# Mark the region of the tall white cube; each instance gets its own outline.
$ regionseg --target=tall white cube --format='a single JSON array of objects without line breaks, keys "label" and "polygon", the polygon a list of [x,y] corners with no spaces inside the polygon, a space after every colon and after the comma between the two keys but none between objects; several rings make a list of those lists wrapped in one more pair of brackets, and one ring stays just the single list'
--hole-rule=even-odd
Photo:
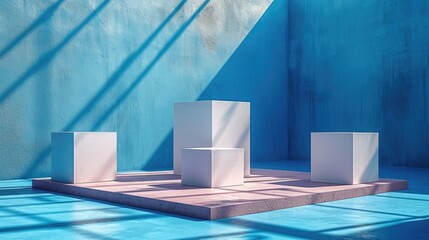
[{"label": "tall white cube", "polygon": [[201,187],[221,187],[242,185],[244,181],[244,150],[241,148],[184,148],[182,151],[181,178],[182,184]]},{"label": "tall white cube", "polygon": [[175,103],[174,108],[174,174],[181,175],[181,148],[210,147],[244,148],[244,176],[250,175],[250,102],[218,101],[197,101],[195,102],[187,102]]},{"label": "tall white cube", "polygon": [[67,183],[81,183],[113,180],[116,179],[117,165],[117,136],[115,132],[58,132],[51,134],[52,149],[51,170],[52,180]]},{"label": "tall white cube", "polygon": [[356,184],[378,181],[378,167],[379,163],[378,152],[378,146],[379,142],[378,133],[358,132],[317,132],[311,134],[311,181],[345,184]]}]

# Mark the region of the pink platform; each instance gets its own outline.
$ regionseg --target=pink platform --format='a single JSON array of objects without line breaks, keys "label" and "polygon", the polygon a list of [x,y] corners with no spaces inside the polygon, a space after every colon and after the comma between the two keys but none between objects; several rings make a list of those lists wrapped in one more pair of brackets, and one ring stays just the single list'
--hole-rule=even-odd
[{"label": "pink platform", "polygon": [[310,182],[310,173],[288,171],[252,169],[251,176],[246,178],[243,186],[216,188],[200,188],[180,185],[180,176],[173,175],[173,171],[144,172],[124,174],[119,174],[116,181],[76,184],[69,184],[53,182],[49,179],[33,179],[33,187],[52,191],[132,206],[203,219],[217,219],[287,208],[362,196],[404,189],[408,188],[408,182],[404,180],[382,179],[376,182],[367,184],[345,185]]}]

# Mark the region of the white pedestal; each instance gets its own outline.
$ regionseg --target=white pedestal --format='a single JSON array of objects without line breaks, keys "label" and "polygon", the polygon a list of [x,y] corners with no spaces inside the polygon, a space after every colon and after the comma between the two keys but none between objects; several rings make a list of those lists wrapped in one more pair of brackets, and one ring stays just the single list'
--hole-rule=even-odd
[{"label": "white pedestal", "polygon": [[246,102],[216,101],[198,101],[192,102],[175,103],[174,108],[174,174],[181,175],[181,149],[185,148],[206,147],[244,148],[244,176],[250,175],[250,103]]},{"label": "white pedestal", "polygon": [[51,134],[52,148],[51,173],[53,181],[69,183],[79,183],[113,180],[116,178],[117,164],[117,137],[115,132],[59,132]]},{"label": "white pedestal", "polygon": [[320,132],[316,133],[311,133],[311,181],[345,184],[355,184],[378,181],[378,133],[341,132]]},{"label": "white pedestal", "polygon": [[242,185],[244,181],[244,150],[241,148],[186,148],[182,150],[181,179],[183,185],[187,185],[203,187],[220,187]]}]

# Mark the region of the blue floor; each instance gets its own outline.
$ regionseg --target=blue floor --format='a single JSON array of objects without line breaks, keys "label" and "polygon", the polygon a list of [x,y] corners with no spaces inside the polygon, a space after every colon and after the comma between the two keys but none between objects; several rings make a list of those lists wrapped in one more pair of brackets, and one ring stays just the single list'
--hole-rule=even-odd
[{"label": "blue floor", "polygon": [[[313,205],[211,221],[186,218],[150,211],[135,209],[127,207],[31,189],[31,180],[0,181],[0,239],[158,239],[429,239],[429,169],[381,167],[380,176],[386,178],[400,178],[409,180],[409,189],[407,190]],[[309,171],[308,162],[290,161],[280,161],[278,162],[252,163],[252,167],[304,171]]]}]

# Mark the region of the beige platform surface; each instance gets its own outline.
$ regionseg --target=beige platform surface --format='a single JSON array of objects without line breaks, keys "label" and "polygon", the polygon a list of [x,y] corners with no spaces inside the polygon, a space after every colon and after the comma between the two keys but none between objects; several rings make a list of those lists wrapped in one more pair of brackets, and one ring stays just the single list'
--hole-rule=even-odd
[{"label": "beige platform surface", "polygon": [[404,180],[384,179],[372,183],[352,185],[345,185],[311,182],[309,173],[277,170],[252,169],[250,177],[245,178],[245,184],[240,186],[217,188],[201,188],[181,185],[179,176],[173,175],[173,171],[142,172],[123,174],[119,174],[116,181],[76,184],[69,184],[54,182],[49,179],[33,179],[33,187],[51,191],[111,202],[197,218],[208,219],[216,219],[268,211],[305,205],[356,197],[404,189],[408,188],[408,182]]}]

